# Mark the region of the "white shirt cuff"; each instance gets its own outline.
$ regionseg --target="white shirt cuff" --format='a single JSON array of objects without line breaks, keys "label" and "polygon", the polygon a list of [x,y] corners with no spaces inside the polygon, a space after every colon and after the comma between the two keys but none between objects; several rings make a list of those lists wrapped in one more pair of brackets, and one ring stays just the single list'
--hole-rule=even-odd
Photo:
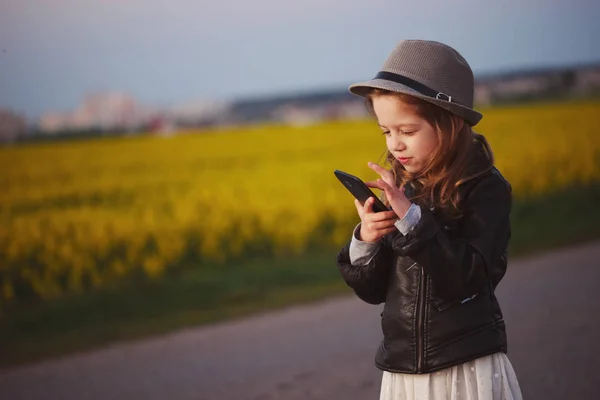
[{"label": "white shirt cuff", "polygon": [[413,203],[410,207],[406,213],[403,218],[395,222],[396,228],[404,235],[408,234],[417,224],[421,218],[421,209],[418,205]]},{"label": "white shirt cuff", "polygon": [[379,250],[381,244],[380,240],[374,243],[364,242],[359,239],[360,222],[353,231],[352,238],[349,249],[349,253],[351,264],[355,266],[364,266],[368,264],[373,258]]}]

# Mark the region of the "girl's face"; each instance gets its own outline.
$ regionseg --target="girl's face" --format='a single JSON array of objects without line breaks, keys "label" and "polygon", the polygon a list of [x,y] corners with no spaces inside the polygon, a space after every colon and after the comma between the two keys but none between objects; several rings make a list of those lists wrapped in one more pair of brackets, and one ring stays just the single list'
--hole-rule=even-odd
[{"label": "girl's face", "polygon": [[438,143],[438,137],[435,129],[424,119],[417,114],[414,106],[404,103],[397,97],[393,95],[377,95],[372,98],[372,104],[380,127],[385,135],[387,147],[390,152],[404,167],[410,173],[417,173],[423,168]]}]

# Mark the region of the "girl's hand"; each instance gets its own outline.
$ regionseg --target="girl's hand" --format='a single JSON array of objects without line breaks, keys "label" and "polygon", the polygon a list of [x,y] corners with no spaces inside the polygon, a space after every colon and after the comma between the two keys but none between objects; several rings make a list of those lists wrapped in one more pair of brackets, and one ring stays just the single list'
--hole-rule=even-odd
[{"label": "girl's hand", "polygon": [[377,188],[384,191],[387,199],[398,218],[403,218],[410,207],[412,203],[407,198],[404,193],[404,188],[397,188],[395,184],[392,172],[385,169],[375,163],[369,162],[367,165],[382,177],[376,181],[365,182],[368,187]]},{"label": "girl's hand", "polygon": [[394,224],[399,219],[394,211],[378,212],[373,212],[372,207],[374,203],[375,199],[371,196],[363,205],[357,200],[355,200],[355,205],[361,220],[360,235],[360,239],[366,242],[373,243],[377,241],[385,235],[397,229]]}]

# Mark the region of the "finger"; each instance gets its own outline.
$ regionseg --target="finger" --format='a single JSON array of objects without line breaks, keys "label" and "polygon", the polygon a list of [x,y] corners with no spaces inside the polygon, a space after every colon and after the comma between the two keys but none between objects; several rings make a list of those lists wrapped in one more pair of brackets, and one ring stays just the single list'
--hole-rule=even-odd
[{"label": "finger", "polygon": [[375,231],[375,239],[378,240],[382,238],[384,236],[388,234],[396,231],[397,233],[397,228],[395,227],[391,227],[389,228],[378,230]]},{"label": "finger", "polygon": [[363,217],[363,205],[356,199],[355,198],[354,203],[360,218],[362,219]]},{"label": "finger", "polygon": [[378,221],[395,218],[398,218],[394,211],[391,209],[388,210],[374,213],[369,217],[371,220]]},{"label": "finger", "polygon": [[384,190],[383,189],[379,183],[377,182],[379,181],[369,181],[364,183],[371,188],[378,188],[376,189]]},{"label": "finger", "polygon": [[376,222],[390,220],[397,220],[398,216],[396,214],[393,210],[389,211],[386,211],[374,213],[373,215],[369,217],[371,221]]},{"label": "finger", "polygon": [[394,226],[389,228],[381,230],[378,234],[382,233],[382,236],[386,235],[390,233],[398,231],[398,229]]},{"label": "finger", "polygon": [[393,187],[386,182],[382,179],[378,179],[377,181],[379,185],[380,185],[382,190],[390,191],[390,192],[395,189],[395,190],[399,190],[398,189]]},{"label": "finger", "polygon": [[377,182],[380,187],[385,193],[386,198],[391,201],[396,195],[398,189],[393,188],[382,179],[378,179]]},{"label": "finger", "polygon": [[369,161],[368,166],[381,176],[382,178],[387,179],[393,179],[393,175],[391,171],[389,171],[375,163]]},{"label": "finger", "polygon": [[389,229],[396,226],[394,224],[397,219],[393,220],[389,219],[387,220],[376,222],[368,222],[367,225],[371,230],[375,230],[376,231]]},{"label": "finger", "polygon": [[381,230],[385,230],[393,228],[395,228],[395,222],[398,221],[398,217],[394,219],[390,219],[382,221],[373,221],[368,219],[362,220],[362,223],[365,228],[372,232],[377,232]]},{"label": "finger", "polygon": [[402,197],[406,197],[405,193],[404,192],[404,188],[397,188],[394,186],[389,184],[383,180],[379,178],[379,184],[381,187],[381,191],[382,189],[385,193],[387,198],[390,199]]},{"label": "finger", "polygon": [[379,212],[365,215],[364,221],[368,223],[379,223],[392,224],[396,222],[399,218],[393,210],[387,212]]},{"label": "finger", "polygon": [[369,197],[366,201],[363,207],[363,212],[366,214],[372,214],[373,212],[373,211],[372,207],[374,202],[374,198],[373,197]]}]

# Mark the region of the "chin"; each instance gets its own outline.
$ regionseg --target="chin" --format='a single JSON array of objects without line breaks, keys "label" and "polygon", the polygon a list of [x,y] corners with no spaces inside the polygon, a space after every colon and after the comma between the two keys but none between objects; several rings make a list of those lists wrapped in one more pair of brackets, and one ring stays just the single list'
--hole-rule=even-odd
[{"label": "chin", "polygon": [[407,168],[405,165],[405,170],[409,173],[415,175],[413,174],[417,174],[420,170],[420,168],[417,168],[409,166]]}]

